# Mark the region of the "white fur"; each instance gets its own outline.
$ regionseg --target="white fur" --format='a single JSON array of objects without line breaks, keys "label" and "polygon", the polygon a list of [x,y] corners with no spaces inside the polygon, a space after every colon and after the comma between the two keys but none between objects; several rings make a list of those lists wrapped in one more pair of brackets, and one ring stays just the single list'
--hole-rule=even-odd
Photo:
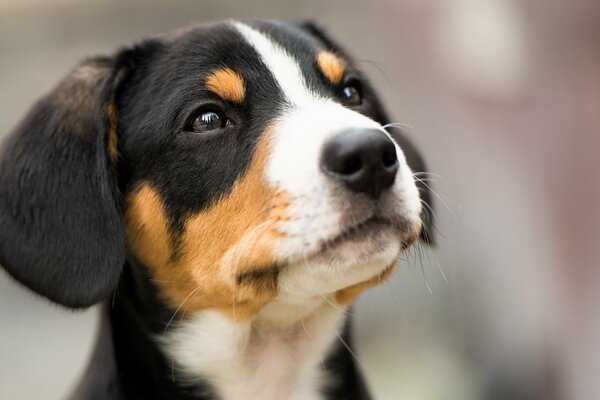
[{"label": "white fur", "polygon": [[[324,382],[336,377],[323,377],[323,360],[337,337],[343,320],[343,312],[328,304],[322,305],[320,301],[313,304],[319,304],[312,314],[303,319],[293,321],[289,317],[295,307],[276,303],[269,304],[253,321],[233,322],[214,310],[201,312],[188,321],[179,324],[158,339],[164,350],[174,361],[174,379],[183,382],[201,377],[213,385],[220,397],[225,400],[316,400],[323,399],[318,392]],[[307,307],[299,307],[298,311],[303,314]]]},{"label": "white fur", "polygon": [[252,45],[261,58],[262,62],[267,66],[275,78],[278,84],[285,94],[290,105],[300,106],[315,97],[315,94],[309,91],[305,84],[305,79],[296,60],[283,48],[269,38],[269,37],[245,24],[238,22],[232,22],[234,26],[247,42]]}]

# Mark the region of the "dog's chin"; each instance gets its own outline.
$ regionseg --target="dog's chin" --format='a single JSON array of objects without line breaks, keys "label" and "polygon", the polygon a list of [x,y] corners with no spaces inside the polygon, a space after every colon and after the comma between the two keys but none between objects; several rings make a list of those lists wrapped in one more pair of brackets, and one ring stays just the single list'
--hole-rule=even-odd
[{"label": "dog's chin", "polygon": [[396,263],[400,254],[405,247],[414,240],[412,234],[407,236],[405,229],[401,230],[388,221],[372,219],[351,228],[323,244],[318,252],[310,256],[291,263],[280,271],[278,286],[280,297],[292,301],[302,301],[308,298],[317,296],[321,297],[329,295],[343,289],[369,280],[377,276]]}]

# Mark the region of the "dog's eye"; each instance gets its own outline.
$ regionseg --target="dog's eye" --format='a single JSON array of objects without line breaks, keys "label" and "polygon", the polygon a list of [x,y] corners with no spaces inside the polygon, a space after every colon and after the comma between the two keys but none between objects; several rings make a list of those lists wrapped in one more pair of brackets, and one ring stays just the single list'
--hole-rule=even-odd
[{"label": "dog's eye", "polygon": [[216,111],[207,111],[197,115],[192,122],[190,127],[192,131],[198,133],[202,133],[212,131],[218,129],[223,128],[230,123],[226,116]]},{"label": "dog's eye", "polygon": [[360,105],[362,102],[362,96],[358,85],[354,83],[351,83],[344,86],[342,90],[342,94],[341,96],[345,104],[353,106]]}]

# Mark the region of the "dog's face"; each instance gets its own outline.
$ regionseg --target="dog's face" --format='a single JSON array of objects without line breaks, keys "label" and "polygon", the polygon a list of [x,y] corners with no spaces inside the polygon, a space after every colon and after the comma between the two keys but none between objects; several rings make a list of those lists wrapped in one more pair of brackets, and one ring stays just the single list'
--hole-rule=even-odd
[{"label": "dog's face", "polygon": [[144,267],[166,305],[188,311],[216,309],[235,319],[249,319],[273,299],[293,303],[327,295],[347,306],[364,288],[380,282],[394,270],[399,254],[419,236],[424,225],[420,194],[412,173],[424,170],[421,158],[401,134],[390,135],[382,126],[388,122],[375,93],[347,56],[312,26],[299,27],[271,22],[230,22],[189,29],[148,41],[109,59],[95,59],[80,66],[37,106],[5,144],[0,159],[0,246],[0,260],[14,276],[53,300],[72,306],[86,306],[106,296],[114,287],[127,254]]}]

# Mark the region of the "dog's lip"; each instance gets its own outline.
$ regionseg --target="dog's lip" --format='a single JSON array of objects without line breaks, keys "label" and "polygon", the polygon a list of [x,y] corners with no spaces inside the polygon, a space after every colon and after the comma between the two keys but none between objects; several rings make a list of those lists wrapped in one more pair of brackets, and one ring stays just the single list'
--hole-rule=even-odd
[{"label": "dog's lip", "polygon": [[349,224],[340,232],[331,238],[323,240],[316,251],[304,255],[300,258],[296,259],[289,259],[284,262],[280,262],[246,273],[241,274],[236,277],[238,285],[248,281],[259,280],[264,277],[279,273],[291,263],[295,261],[302,261],[306,262],[310,259],[322,256],[348,241],[359,240],[365,238],[376,230],[386,230],[391,231],[399,239],[402,251],[409,246],[417,239],[422,225],[416,230],[408,234],[411,223],[400,218],[394,219],[376,214],[374,214],[357,222]]},{"label": "dog's lip", "polygon": [[324,240],[321,244],[319,250],[314,254],[317,255],[325,252],[344,242],[366,236],[371,232],[377,229],[391,229],[397,232],[401,232],[402,228],[400,224],[390,218],[384,217],[374,214],[358,222],[350,224],[343,229],[340,233],[329,239]]}]

